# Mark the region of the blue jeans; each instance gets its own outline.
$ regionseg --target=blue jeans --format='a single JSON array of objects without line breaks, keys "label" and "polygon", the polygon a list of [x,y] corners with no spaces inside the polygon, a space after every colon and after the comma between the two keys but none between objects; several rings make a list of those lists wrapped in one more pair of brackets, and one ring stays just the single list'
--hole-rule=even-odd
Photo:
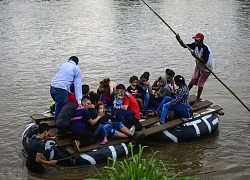
[{"label": "blue jeans", "polygon": [[135,112],[134,112],[130,110],[120,110],[116,112],[116,120],[122,122],[124,125],[125,126],[129,129],[134,125],[135,126],[135,130],[138,131],[142,129],[142,126],[138,119],[135,118]]},{"label": "blue jeans", "polygon": [[144,97],[144,105],[142,109],[144,111],[146,111],[149,105],[151,95],[149,94],[151,93],[146,93]]},{"label": "blue jeans", "polygon": [[163,105],[162,111],[160,119],[161,122],[165,122],[166,117],[168,113],[168,110],[172,110],[177,111],[183,115],[183,117],[189,118],[192,117],[193,113],[192,114],[192,110],[190,106],[191,105],[185,104],[180,104],[172,105],[167,103]]},{"label": "blue jeans", "polygon": [[118,134],[118,130],[119,132],[121,128],[124,127],[123,123],[121,122],[108,122],[104,124],[99,124],[96,129],[95,132],[95,134],[100,135],[102,135],[103,137],[107,137],[109,136],[114,137]]},{"label": "blue jeans", "polygon": [[173,98],[169,96],[165,96],[164,98],[158,106],[156,110],[154,111],[157,112],[163,107],[163,105],[172,100],[173,100]]},{"label": "blue jeans", "polygon": [[55,102],[55,113],[54,120],[56,121],[57,118],[60,111],[63,106],[67,101],[68,95],[68,91],[67,91],[63,89],[59,89],[52,87],[50,87],[50,92],[51,96]]}]

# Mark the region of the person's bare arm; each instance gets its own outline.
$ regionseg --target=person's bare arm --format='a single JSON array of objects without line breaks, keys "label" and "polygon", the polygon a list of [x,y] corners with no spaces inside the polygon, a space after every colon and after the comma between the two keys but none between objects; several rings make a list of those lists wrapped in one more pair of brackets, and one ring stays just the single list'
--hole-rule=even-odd
[{"label": "person's bare arm", "polygon": [[56,165],[57,161],[58,160],[53,160],[47,161],[43,159],[42,158],[42,153],[38,153],[37,152],[35,161],[38,163],[52,165]]}]

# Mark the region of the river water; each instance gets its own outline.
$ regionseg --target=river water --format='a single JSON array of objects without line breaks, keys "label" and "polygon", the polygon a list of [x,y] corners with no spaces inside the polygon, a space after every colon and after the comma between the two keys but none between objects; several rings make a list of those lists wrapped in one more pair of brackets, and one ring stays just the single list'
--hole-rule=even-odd
[{"label": "river water", "polygon": [[[76,55],[80,61],[79,66],[83,74],[83,83],[89,84],[92,90],[96,90],[99,81],[108,76],[113,81],[127,85],[130,76],[135,75],[139,76],[145,71],[149,71],[151,83],[157,77],[164,74],[165,68],[170,68],[185,77],[187,82],[190,80],[194,66],[194,60],[187,49],[182,48],[175,39],[175,35],[169,29],[142,1],[112,0],[67,0],[63,1],[51,0],[0,0],[0,53],[1,57],[0,66],[0,95],[1,99],[0,118],[0,179],[82,179],[92,177],[98,177],[95,168],[100,169],[105,165],[72,168],[58,167],[46,167],[48,172],[42,175],[36,175],[28,172],[24,164],[26,159],[22,155],[21,134],[26,124],[31,120],[29,115],[46,111],[52,100],[49,93],[49,85],[51,80],[60,64],[66,61],[71,55]],[[146,1],[181,37],[184,42],[188,43],[192,42],[192,36],[198,32],[205,33],[205,42],[213,51],[215,62],[215,74],[250,108],[250,60],[250,0],[212,0],[208,1],[196,0],[192,1],[182,0],[150,0]],[[225,115],[220,117],[219,131],[209,137],[192,142],[175,144],[171,143],[165,143],[143,142],[143,145],[149,146],[155,151],[160,151],[157,157],[165,162],[173,165],[172,172],[183,171],[187,176],[205,179],[250,179],[250,113],[215,77],[211,75],[202,94],[202,99],[207,99],[224,108]],[[198,88],[194,87],[189,94],[195,94]],[[151,148],[145,150],[146,155],[151,153]]]}]

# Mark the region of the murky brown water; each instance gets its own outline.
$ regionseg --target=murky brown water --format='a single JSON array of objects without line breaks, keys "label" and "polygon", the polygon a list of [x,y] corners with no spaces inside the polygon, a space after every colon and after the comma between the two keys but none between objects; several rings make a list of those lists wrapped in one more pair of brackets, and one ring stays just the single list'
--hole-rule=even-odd
[{"label": "murky brown water", "polygon": [[[114,82],[127,84],[131,75],[139,75],[148,70],[151,74],[151,81],[163,73],[167,67],[174,69],[177,74],[182,74],[189,82],[194,66],[194,61],[187,49],[182,49],[177,42],[173,33],[140,1],[109,0],[75,1],[47,1],[39,0],[33,1],[1,0],[0,5],[0,52],[1,56],[0,67],[0,106],[0,158],[0,179],[83,179],[89,177],[98,177],[95,168],[100,169],[103,165],[88,167],[67,168],[59,167],[47,167],[48,173],[41,175],[34,175],[28,172],[24,165],[26,160],[21,154],[21,134],[25,125],[30,121],[29,114],[45,112],[52,100],[49,93],[49,84],[59,65],[64,62],[72,55],[78,56],[80,60],[79,66],[83,73],[83,83],[89,84],[92,90],[96,89],[99,81],[105,77],[110,77]],[[179,34],[184,42],[191,42],[194,34],[201,31],[205,34],[205,41],[213,51],[215,62],[215,74],[250,108],[250,60],[250,1],[229,0],[191,1],[176,0],[168,1],[152,1],[146,1]],[[250,114],[228,90],[215,78],[211,76],[205,87],[202,98],[207,99],[224,108],[225,115],[220,118],[220,126],[218,132],[207,138],[192,142],[180,144],[146,142],[142,144],[150,146],[153,150],[162,152],[157,157],[167,163],[173,163],[173,171],[181,170],[188,176],[206,179],[250,179]],[[190,93],[196,94],[196,87]],[[151,149],[147,149],[146,154],[150,153]]]}]

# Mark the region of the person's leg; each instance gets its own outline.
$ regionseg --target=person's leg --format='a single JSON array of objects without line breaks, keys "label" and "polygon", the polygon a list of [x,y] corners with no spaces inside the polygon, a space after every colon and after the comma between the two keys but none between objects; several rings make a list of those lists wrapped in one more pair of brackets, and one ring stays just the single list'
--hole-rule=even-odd
[{"label": "person's leg", "polygon": [[157,112],[161,109],[163,105],[172,100],[173,100],[173,98],[169,96],[168,96],[164,97],[164,98],[161,103],[160,103],[155,111],[156,112]]},{"label": "person's leg", "polygon": [[[127,110],[126,114],[125,119],[127,123],[127,124],[134,125],[135,127],[135,131],[138,131],[142,129],[142,126],[138,119],[135,118],[135,114],[134,112],[135,111]],[[129,127],[127,126],[129,129],[130,127],[129,125]]]},{"label": "person's leg", "polygon": [[169,107],[170,107],[170,104],[167,103],[163,105],[160,119],[160,122],[165,122],[165,120],[167,116]]},{"label": "person's leg", "polygon": [[189,84],[188,85],[189,90],[192,90],[190,89],[194,86],[192,85],[197,85],[199,77],[200,77],[200,70],[196,67],[195,67],[191,80]]},{"label": "person's leg", "polygon": [[148,93],[146,93],[144,97],[144,105],[142,109],[142,111],[146,111],[148,107],[150,99],[150,94]]},{"label": "person's leg", "polygon": [[199,79],[197,84],[198,88],[197,96],[194,104],[193,105],[194,107],[198,107],[199,105],[199,101],[200,103],[201,96],[203,89],[204,85],[211,73],[209,72],[204,72],[200,73]]},{"label": "person's leg", "polygon": [[116,131],[115,136],[119,138],[123,138],[132,137],[134,141],[135,140],[138,140],[144,137],[146,135],[143,133],[140,134],[131,132],[128,128],[121,123],[115,123],[114,122],[113,127],[115,130]]},{"label": "person's leg", "polygon": [[80,145],[83,146],[85,146],[96,143],[98,140],[98,139],[94,134],[87,130],[85,130],[80,134],[75,133],[73,134],[72,132],[72,136],[71,136],[73,140],[76,140],[80,141]]},{"label": "person's leg", "polygon": [[198,107],[199,106],[200,98],[201,94],[203,90],[203,87],[198,87],[198,90],[196,99],[193,105],[194,107]]},{"label": "person's leg", "polygon": [[125,118],[126,114],[126,111],[128,110],[119,110],[117,111],[116,112],[116,121],[122,122],[126,127],[127,125],[127,123]]},{"label": "person's leg", "polygon": [[25,166],[29,167],[27,168],[33,172],[38,173],[44,173],[45,171],[45,169],[41,164],[37,163],[32,163],[32,164],[27,166],[27,165]]},{"label": "person's leg", "polygon": [[50,91],[51,96],[55,102],[55,111],[54,120],[56,121],[57,118],[60,111],[63,106],[67,101],[68,96],[68,92],[65,90],[56,90],[56,89],[52,87],[51,86]]}]

